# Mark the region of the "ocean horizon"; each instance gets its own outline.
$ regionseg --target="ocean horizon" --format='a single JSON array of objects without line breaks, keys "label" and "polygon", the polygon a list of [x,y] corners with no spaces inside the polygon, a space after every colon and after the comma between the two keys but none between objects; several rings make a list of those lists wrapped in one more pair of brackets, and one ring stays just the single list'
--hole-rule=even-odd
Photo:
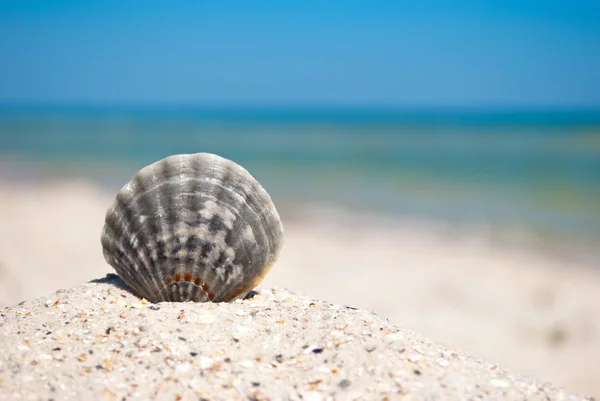
[{"label": "ocean horizon", "polygon": [[401,217],[420,218],[457,223],[484,223],[494,227],[518,227],[549,237],[585,242],[596,246],[600,244],[600,111],[589,110],[461,109],[397,109],[336,107],[210,107],[71,105],[5,105],[0,105],[0,160],[4,161],[4,177],[18,177],[19,171],[10,171],[11,161],[27,161],[37,173],[50,177],[84,177],[114,188],[125,183],[134,172],[145,165],[171,154],[203,152],[216,153],[242,164],[282,203],[320,203],[360,209]]}]

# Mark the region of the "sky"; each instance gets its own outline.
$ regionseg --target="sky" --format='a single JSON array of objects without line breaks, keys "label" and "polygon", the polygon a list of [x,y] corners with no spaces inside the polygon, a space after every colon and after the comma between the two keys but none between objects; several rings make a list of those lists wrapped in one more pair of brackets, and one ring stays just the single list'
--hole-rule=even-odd
[{"label": "sky", "polygon": [[213,105],[308,105],[410,107],[555,107],[600,109],[600,1],[567,0],[379,1],[326,0],[278,1],[190,1],[122,0],[52,1],[6,0],[0,1],[0,103],[192,104]]}]

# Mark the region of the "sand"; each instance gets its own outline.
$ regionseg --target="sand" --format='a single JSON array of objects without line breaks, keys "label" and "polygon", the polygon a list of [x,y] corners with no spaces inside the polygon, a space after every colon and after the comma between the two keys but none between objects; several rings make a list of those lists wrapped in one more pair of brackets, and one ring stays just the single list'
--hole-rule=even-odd
[{"label": "sand", "polygon": [[[398,221],[390,218],[343,213],[336,209],[317,208],[293,215],[283,212],[287,239],[280,260],[267,277],[261,288],[289,288],[327,302],[358,307],[366,313],[373,311],[407,333],[411,330],[453,348],[462,349],[499,367],[538,378],[577,393],[592,396],[600,396],[600,366],[597,362],[600,351],[600,271],[596,265],[577,259],[561,258],[551,252],[532,251],[499,243],[481,227],[455,227],[418,221]],[[102,259],[99,241],[105,211],[115,194],[83,181],[29,183],[4,183],[0,189],[0,307],[50,294],[61,288],[72,288],[113,271]],[[5,336],[6,324],[0,330],[4,341],[21,341],[25,334]],[[101,319],[104,311],[89,309]]]},{"label": "sand", "polygon": [[119,278],[115,275],[68,290],[62,290],[52,296],[24,302],[1,311],[0,366],[0,399],[31,400],[131,399],[184,400],[340,400],[395,399],[434,400],[438,399],[573,400],[584,399],[554,386],[507,372],[496,365],[475,359],[464,352],[429,340],[410,331],[400,329],[379,316],[352,307],[333,304],[282,289],[262,289],[250,299],[228,303],[166,303],[152,304],[139,299],[126,290]]}]

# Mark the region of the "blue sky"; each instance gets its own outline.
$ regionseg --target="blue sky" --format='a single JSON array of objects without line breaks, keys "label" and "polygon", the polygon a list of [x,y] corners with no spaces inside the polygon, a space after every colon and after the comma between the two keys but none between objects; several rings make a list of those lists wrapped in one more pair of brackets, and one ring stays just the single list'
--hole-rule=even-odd
[{"label": "blue sky", "polygon": [[567,107],[600,108],[600,3],[596,1],[481,0],[465,1],[326,1],[246,1],[95,1],[49,1],[5,0],[0,3],[0,102],[32,102],[149,103],[231,105],[334,105],[434,107]]}]

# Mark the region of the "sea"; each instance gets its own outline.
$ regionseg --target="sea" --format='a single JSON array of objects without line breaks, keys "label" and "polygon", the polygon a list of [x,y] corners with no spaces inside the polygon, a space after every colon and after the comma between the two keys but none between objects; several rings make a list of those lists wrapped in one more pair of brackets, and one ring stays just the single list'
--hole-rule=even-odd
[{"label": "sea", "polygon": [[139,168],[171,154],[203,152],[215,153],[240,163],[258,179],[279,205],[325,205],[331,209],[342,208],[350,213],[363,212],[398,219],[419,219],[459,226],[483,227],[506,238],[524,234],[549,247],[576,244],[600,255],[600,111],[566,110],[417,110],[370,108],[283,108],[249,107],[230,108],[192,107],[43,106],[3,105],[0,111],[0,179],[26,180],[32,177],[89,179],[114,190],[123,185]]}]

